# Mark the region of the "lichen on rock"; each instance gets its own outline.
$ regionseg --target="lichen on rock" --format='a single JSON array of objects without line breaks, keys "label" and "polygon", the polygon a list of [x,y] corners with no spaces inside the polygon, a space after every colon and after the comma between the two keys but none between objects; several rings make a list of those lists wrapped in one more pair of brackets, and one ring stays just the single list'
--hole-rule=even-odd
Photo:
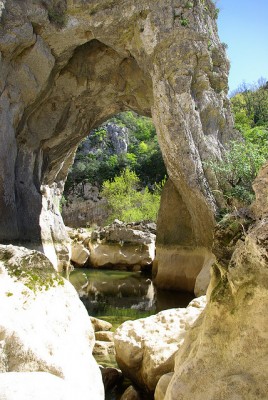
[{"label": "lichen on rock", "polygon": [[[92,351],[94,344],[94,332],[90,319],[75,290],[69,282],[58,276],[54,277],[55,271],[51,263],[43,254],[20,247],[0,245],[0,252],[0,394],[9,400],[16,397],[23,399],[29,398],[36,400],[43,397],[38,395],[36,381],[40,383],[40,391],[43,387],[45,393],[54,399],[57,393],[60,400],[70,400],[76,397],[85,398],[91,397],[99,400],[103,399],[103,387],[98,366],[92,355]],[[52,384],[51,389],[45,389],[46,384]],[[16,395],[16,387],[20,388],[20,393]],[[18,267],[19,273],[15,272]]]}]

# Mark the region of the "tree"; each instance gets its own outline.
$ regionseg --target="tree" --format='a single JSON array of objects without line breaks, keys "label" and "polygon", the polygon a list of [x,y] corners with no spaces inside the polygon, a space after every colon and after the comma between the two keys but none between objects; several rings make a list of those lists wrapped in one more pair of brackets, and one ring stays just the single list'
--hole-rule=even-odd
[{"label": "tree", "polygon": [[[87,182],[98,185],[100,188],[105,180],[111,180],[126,168],[133,170],[137,174],[141,181],[143,187],[147,186],[152,187],[155,182],[160,182],[166,176],[166,169],[162,157],[161,151],[157,141],[156,132],[151,119],[143,116],[140,116],[133,112],[128,111],[115,116],[104,124],[90,132],[87,138],[82,141],[79,146],[75,158],[75,162],[69,172],[65,187],[65,194],[68,198],[68,190],[72,187],[82,182]],[[128,143],[126,152],[117,154],[111,137],[108,133],[107,126],[112,123],[124,128],[127,133],[127,139]]]},{"label": "tree", "polygon": [[117,218],[125,222],[132,222],[144,220],[156,221],[160,203],[160,195],[164,183],[156,184],[154,192],[150,192],[147,187],[141,190],[141,184],[139,179],[135,172],[130,170],[128,167],[120,175],[115,177],[113,180],[109,181],[108,180],[103,183],[103,188],[101,192],[101,196],[107,199],[107,205],[110,215],[107,222],[108,224]]}]

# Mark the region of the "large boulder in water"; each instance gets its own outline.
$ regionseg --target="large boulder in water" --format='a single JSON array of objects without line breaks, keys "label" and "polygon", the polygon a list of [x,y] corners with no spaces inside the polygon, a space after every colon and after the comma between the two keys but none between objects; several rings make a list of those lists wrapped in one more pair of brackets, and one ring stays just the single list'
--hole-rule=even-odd
[{"label": "large boulder in water", "polygon": [[122,372],[140,387],[149,392],[153,392],[160,377],[169,372],[173,371],[175,354],[183,342],[185,333],[204,309],[206,303],[205,297],[201,297],[192,301],[187,308],[171,309],[146,318],[133,321],[127,321],[120,326],[116,331],[114,337],[117,362]]},{"label": "large boulder in water", "polygon": [[145,268],[151,265],[155,256],[155,236],[145,224],[124,224],[117,220],[114,223],[97,231],[92,231],[90,249],[91,249],[90,260],[91,265],[97,268],[106,267],[125,267],[129,269],[135,267]]},{"label": "large boulder in water", "polygon": [[[92,349],[94,345],[94,331],[89,317],[74,288],[71,284],[56,273],[50,261],[41,253],[20,247],[0,245],[0,336],[1,340],[0,355],[0,391],[8,400],[15,399],[26,399],[29,393],[33,394],[30,400],[37,400],[41,398],[36,390],[37,372],[42,371],[57,376],[58,380],[52,378],[47,375],[37,375],[41,390],[47,382],[53,384],[61,394],[58,399],[69,400],[76,398],[85,399],[92,398],[100,400],[104,397],[100,371],[92,355]],[[13,396],[16,385],[22,387],[22,379],[25,379],[24,397],[23,392],[16,397]],[[13,388],[2,389],[9,386],[8,382],[12,383]],[[24,375],[19,375],[26,372],[30,374]],[[12,372],[18,374],[8,375]]]}]

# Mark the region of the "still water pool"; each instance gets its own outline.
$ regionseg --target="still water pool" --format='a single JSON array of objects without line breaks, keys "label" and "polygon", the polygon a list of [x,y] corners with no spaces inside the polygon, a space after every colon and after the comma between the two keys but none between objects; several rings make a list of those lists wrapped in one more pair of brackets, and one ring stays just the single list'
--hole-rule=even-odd
[{"label": "still water pool", "polygon": [[76,289],[80,297],[88,311],[89,315],[106,320],[113,324],[113,329],[115,329],[126,320],[132,320],[145,317],[156,313],[165,309],[181,307],[186,307],[193,298],[191,294],[184,292],[178,292],[163,290],[159,290],[154,287],[149,275],[141,272],[134,272],[111,270],[81,269],[75,269],[70,275],[70,280]]},{"label": "still water pool", "polygon": [[[113,331],[126,320],[132,320],[149,316],[165,309],[181,307],[186,307],[193,298],[191,294],[184,292],[167,291],[156,289],[152,283],[150,275],[139,272],[132,272],[112,270],[80,269],[76,269],[70,273],[70,280],[76,289],[80,297],[88,311],[89,315],[108,321],[113,325]],[[124,381],[123,385],[105,393],[105,400],[118,400],[127,386],[130,385],[130,381]],[[116,361],[114,355],[107,356],[95,356],[98,363],[106,367],[117,367]]]}]

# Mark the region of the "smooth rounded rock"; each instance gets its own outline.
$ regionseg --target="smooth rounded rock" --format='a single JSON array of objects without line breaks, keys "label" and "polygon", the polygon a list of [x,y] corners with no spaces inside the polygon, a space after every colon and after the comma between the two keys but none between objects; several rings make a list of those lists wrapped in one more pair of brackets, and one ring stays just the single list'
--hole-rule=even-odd
[{"label": "smooth rounded rock", "polygon": [[120,400],[143,400],[143,396],[142,398],[141,394],[135,387],[131,385],[125,391],[121,397]]},{"label": "smooth rounded rock", "polygon": [[114,341],[114,333],[109,331],[98,331],[96,332],[95,333],[95,339],[99,341],[103,341],[112,342]]},{"label": "smooth rounded rock", "polygon": [[[103,400],[103,386],[99,369],[95,360],[92,355],[92,349],[94,345],[94,331],[89,317],[73,286],[66,280],[56,273],[50,261],[41,253],[21,247],[0,245],[0,337],[1,341],[0,352],[0,371],[8,374],[0,374],[0,378],[14,382],[14,387],[10,388],[10,397],[16,388],[15,384],[18,380],[18,387],[22,386],[23,378],[18,373],[27,372],[47,372],[47,375],[35,375],[40,381],[40,390],[50,380],[53,386],[53,375],[59,376],[61,380],[54,379],[55,385],[55,392],[60,394],[65,387],[72,398],[93,398],[97,400]],[[33,386],[33,396],[37,395],[37,385],[31,382],[33,375],[26,375],[25,380],[25,393],[30,392]],[[17,375],[7,375],[16,371]]]},{"label": "smooth rounded rock", "polygon": [[71,248],[71,261],[72,261],[78,266],[83,266],[87,261],[90,255],[90,251],[83,246],[83,244],[73,242]]},{"label": "smooth rounded rock", "polygon": [[167,388],[174,374],[174,372],[170,372],[170,373],[163,375],[159,380],[156,387],[154,395],[154,400],[164,400],[165,395],[167,390]]},{"label": "smooth rounded rock", "polygon": [[104,331],[108,331],[112,329],[112,324],[108,322],[94,317],[90,317],[91,322],[93,326],[95,332]]},{"label": "smooth rounded rock", "polygon": [[118,364],[124,375],[128,377],[140,387],[149,392],[153,392],[160,377],[169,372],[173,371],[175,354],[182,344],[184,339],[185,334],[189,328],[195,321],[203,310],[206,304],[206,300],[204,296],[192,301],[187,308],[165,310],[155,315],[145,318],[132,321],[127,321],[120,326],[116,331],[114,335],[116,358]]}]

